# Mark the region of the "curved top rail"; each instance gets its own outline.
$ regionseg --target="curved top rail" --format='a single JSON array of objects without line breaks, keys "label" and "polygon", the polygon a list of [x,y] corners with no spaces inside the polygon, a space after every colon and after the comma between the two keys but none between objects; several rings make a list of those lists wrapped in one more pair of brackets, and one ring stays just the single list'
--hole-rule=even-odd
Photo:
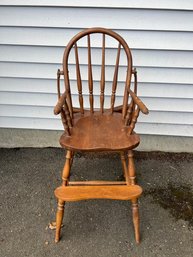
[{"label": "curved top rail", "polygon": [[98,33],[106,34],[114,38],[120,42],[124,49],[126,53],[127,56],[128,66],[129,71],[132,67],[132,57],[129,46],[128,45],[124,39],[117,33],[109,29],[99,27],[95,27],[93,28],[89,28],[82,31],[75,35],[68,43],[64,52],[63,59],[63,67],[64,71],[67,70],[68,63],[68,59],[69,53],[74,44],[80,39],[87,35],[91,34]]}]

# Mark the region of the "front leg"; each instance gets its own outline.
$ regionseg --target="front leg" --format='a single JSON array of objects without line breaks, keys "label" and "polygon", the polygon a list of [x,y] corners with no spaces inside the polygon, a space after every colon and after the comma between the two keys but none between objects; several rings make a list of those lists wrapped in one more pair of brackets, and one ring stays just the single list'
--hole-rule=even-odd
[{"label": "front leg", "polygon": [[59,242],[60,238],[60,234],[62,222],[64,213],[64,206],[65,202],[61,200],[58,200],[58,204],[56,216],[56,228],[55,241],[56,243]]}]

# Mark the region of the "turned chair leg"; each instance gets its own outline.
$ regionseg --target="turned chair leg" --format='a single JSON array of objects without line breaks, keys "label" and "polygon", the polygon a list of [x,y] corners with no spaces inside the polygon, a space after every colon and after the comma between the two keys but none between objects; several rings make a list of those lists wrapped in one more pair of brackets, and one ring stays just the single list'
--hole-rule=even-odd
[{"label": "turned chair leg", "polygon": [[[135,236],[136,243],[139,243],[140,241],[139,223],[139,215],[138,200],[136,199],[134,199],[130,202],[132,202],[132,209],[133,221]],[[136,176],[135,172],[135,168],[133,156],[133,152],[134,151],[130,150],[128,152],[128,172],[131,184],[131,185],[135,185],[135,180]]]},{"label": "turned chair leg", "polygon": [[74,152],[71,152],[70,167],[71,168],[72,167],[74,156]]},{"label": "turned chair leg", "polygon": [[126,161],[125,153],[123,152],[121,152],[120,155],[121,155],[121,159],[123,171],[124,177],[126,181],[127,184],[130,184],[130,180],[128,175],[128,171]]},{"label": "turned chair leg", "polygon": [[[64,212],[64,206],[65,202],[59,199],[58,200],[58,204],[56,216],[56,227],[55,240],[56,244],[60,239],[60,232],[63,218]],[[73,157],[73,153],[71,151],[67,150],[66,157],[66,159],[62,174],[62,178],[63,182],[62,184],[63,186],[67,186],[69,177],[70,175],[70,170],[72,165]]]},{"label": "turned chair leg", "polygon": [[136,243],[139,244],[140,240],[139,225],[139,211],[137,199],[133,200],[132,201],[132,209],[133,221],[135,236]]},{"label": "turned chair leg", "polygon": [[66,186],[70,175],[70,170],[72,165],[73,157],[72,152],[68,150],[67,149],[66,158],[66,159],[64,167],[62,174],[63,185]]},{"label": "turned chair leg", "polygon": [[128,153],[128,172],[130,180],[131,185],[134,185],[135,183],[135,177],[136,179],[135,172],[135,168],[133,155],[133,151],[131,150],[129,150]]},{"label": "turned chair leg", "polygon": [[56,228],[55,241],[56,243],[59,242],[60,238],[60,234],[62,222],[64,213],[64,206],[65,202],[60,200],[58,200],[58,204],[56,216]]}]

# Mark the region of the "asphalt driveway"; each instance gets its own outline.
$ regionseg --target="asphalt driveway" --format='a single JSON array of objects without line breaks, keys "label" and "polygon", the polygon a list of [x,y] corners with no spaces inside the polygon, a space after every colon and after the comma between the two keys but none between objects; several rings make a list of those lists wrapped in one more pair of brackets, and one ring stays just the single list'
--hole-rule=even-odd
[{"label": "asphalt driveway", "polygon": [[[61,242],[54,244],[54,232],[48,228],[49,222],[55,219],[56,200],[53,193],[55,188],[62,182],[60,178],[64,160],[64,150],[56,148],[19,148],[15,149],[0,149],[0,171],[1,175],[0,186],[0,257],[47,257],[51,256],[86,257],[124,257],[128,256],[137,257],[153,257],[160,256],[193,257],[193,154],[150,153],[136,152],[136,161],[138,182],[144,189],[143,195],[140,199],[141,232],[141,245],[135,245],[131,216],[130,203],[126,201],[96,200],[71,203],[66,204]],[[118,155],[86,155],[76,154],[72,169],[72,179],[103,179],[111,179],[122,180],[121,162]]]}]

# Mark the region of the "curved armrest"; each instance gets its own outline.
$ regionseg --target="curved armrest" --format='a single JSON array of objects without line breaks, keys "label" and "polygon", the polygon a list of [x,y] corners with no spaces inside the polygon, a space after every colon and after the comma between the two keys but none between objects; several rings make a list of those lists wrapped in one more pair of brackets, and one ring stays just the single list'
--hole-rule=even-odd
[{"label": "curved armrest", "polygon": [[66,97],[66,92],[62,94],[57,103],[55,107],[54,108],[54,114],[57,115],[60,113],[63,107]]},{"label": "curved armrest", "polygon": [[134,102],[139,108],[142,113],[147,114],[149,113],[149,111],[145,105],[136,95],[131,89],[128,89],[128,91],[130,94]]}]

